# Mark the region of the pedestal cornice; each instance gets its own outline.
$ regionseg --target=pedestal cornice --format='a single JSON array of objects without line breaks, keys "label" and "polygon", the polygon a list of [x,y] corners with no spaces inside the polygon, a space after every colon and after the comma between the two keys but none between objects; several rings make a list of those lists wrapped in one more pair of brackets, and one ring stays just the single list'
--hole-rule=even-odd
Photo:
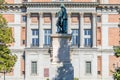
[{"label": "pedestal cornice", "polygon": [[52,34],[51,37],[56,38],[71,38],[73,36],[70,34]]}]

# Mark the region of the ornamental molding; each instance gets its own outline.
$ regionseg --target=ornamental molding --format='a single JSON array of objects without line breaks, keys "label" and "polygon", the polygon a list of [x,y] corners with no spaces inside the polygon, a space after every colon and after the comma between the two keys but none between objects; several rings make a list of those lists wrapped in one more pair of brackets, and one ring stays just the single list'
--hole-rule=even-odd
[{"label": "ornamental molding", "polygon": [[16,4],[5,4],[2,6],[6,6],[8,8],[36,8],[34,7],[41,8],[59,8],[61,4],[62,3],[67,7],[65,8],[72,8],[83,7],[81,8],[90,7],[94,7],[98,6],[98,3],[97,2],[22,2],[24,3]]},{"label": "ornamental molding", "polygon": [[120,8],[120,4],[99,4],[96,8],[97,11],[106,12],[118,12],[119,14]]},{"label": "ornamental molding", "polygon": [[[120,4],[100,4],[97,2],[22,2],[24,3],[16,4],[4,4],[3,6],[7,7],[9,9],[5,12],[9,12],[24,13],[29,12],[30,9],[30,11],[33,10],[31,11],[36,12],[36,10],[39,10],[44,12],[44,10],[47,11],[45,10],[49,11],[50,8],[50,12],[52,8],[54,12],[60,7],[61,3],[63,3],[66,7],[68,10],[68,11],[77,12],[81,12],[81,11],[85,12],[85,11],[89,12],[93,11],[102,12],[111,12],[109,11],[114,12],[119,12],[120,10]],[[4,12],[4,10],[0,10],[0,12]]]},{"label": "ornamental molding", "polygon": [[99,4],[98,8],[120,8],[120,4]]},{"label": "ornamental molding", "polygon": [[34,2],[26,2],[22,4],[27,7],[33,7],[46,8],[51,8],[56,7],[54,8],[59,8],[61,4],[62,3],[67,7],[65,8],[70,8],[83,7],[94,7],[98,6],[98,3],[96,2],[79,2],[81,3],[77,2],[39,2],[40,3]]}]

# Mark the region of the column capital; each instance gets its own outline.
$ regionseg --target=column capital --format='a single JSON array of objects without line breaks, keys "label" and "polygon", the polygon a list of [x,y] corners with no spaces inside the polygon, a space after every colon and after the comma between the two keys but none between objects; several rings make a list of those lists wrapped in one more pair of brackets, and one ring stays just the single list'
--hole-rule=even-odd
[{"label": "column capital", "polygon": [[25,14],[29,17],[32,15],[30,14],[32,13],[28,12]]},{"label": "column capital", "polygon": [[56,13],[54,12],[50,13],[52,14],[52,17],[56,17]]},{"label": "column capital", "polygon": [[71,12],[67,13],[68,17],[71,17],[71,13],[69,13]]},{"label": "column capital", "polygon": [[40,18],[41,17],[43,16],[43,13],[42,12],[38,13]]},{"label": "column capital", "polygon": [[84,13],[82,12],[80,12],[79,15],[84,15]]},{"label": "column capital", "polygon": [[28,14],[32,14],[29,12],[25,13]]},{"label": "column capital", "polygon": [[98,14],[96,13],[92,13],[93,16],[96,16]]},{"label": "column capital", "polygon": [[37,14],[42,15],[43,15],[43,12],[40,12]]}]

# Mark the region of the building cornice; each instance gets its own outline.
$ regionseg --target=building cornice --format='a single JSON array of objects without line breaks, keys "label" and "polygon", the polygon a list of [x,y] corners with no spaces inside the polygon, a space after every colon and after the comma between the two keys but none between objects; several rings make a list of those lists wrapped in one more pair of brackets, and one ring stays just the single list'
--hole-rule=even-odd
[{"label": "building cornice", "polygon": [[88,2],[90,3],[86,2],[79,2],[81,3],[77,2],[27,2],[23,3],[24,6],[31,7],[40,7],[40,8],[44,7],[49,8],[56,7],[60,7],[61,3],[63,3],[67,8],[71,8],[82,7],[94,7],[98,5],[98,3],[94,2]]},{"label": "building cornice", "polygon": [[120,8],[120,4],[99,4],[98,8],[99,7],[103,7],[101,8],[108,7],[116,7]]},{"label": "building cornice", "polygon": [[[71,9],[75,9],[75,8],[79,11],[81,11],[80,9],[82,9],[86,8],[88,12],[90,8],[93,9],[93,7],[96,11],[97,9],[97,12],[110,12],[108,11],[115,12],[119,12],[120,10],[120,4],[100,4],[96,2],[24,2],[25,3],[15,4],[4,4],[4,6],[8,8],[8,11],[13,12],[11,11],[22,12],[26,12],[26,10],[30,11],[27,9],[35,9],[33,8],[37,9],[34,11],[39,10],[41,11],[41,8],[43,12],[44,10],[43,8],[45,8],[45,12],[47,9],[51,9],[52,8],[56,9],[60,7],[61,3],[63,3],[66,7],[67,8],[71,10]],[[82,10],[82,12],[83,11],[85,10]],[[4,10],[3,11],[4,13]]]}]

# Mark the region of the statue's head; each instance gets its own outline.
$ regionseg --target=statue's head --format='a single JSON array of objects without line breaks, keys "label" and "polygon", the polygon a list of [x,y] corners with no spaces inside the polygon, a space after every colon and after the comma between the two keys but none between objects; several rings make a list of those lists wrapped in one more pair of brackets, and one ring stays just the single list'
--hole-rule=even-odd
[{"label": "statue's head", "polygon": [[60,6],[61,8],[65,8],[64,4],[60,4],[62,5]]}]

